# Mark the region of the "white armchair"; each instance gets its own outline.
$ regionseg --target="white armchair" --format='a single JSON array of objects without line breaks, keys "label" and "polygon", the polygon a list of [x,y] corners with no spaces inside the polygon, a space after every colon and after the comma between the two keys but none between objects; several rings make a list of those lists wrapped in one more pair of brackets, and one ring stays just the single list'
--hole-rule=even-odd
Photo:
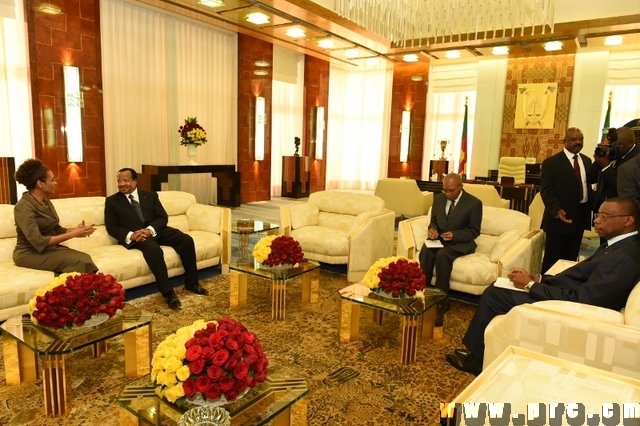
[{"label": "white armchair", "polygon": [[347,264],[348,271],[347,278],[350,283],[361,280],[371,265],[381,257],[387,257],[393,255],[393,249],[395,214],[385,208],[384,200],[372,195],[340,191],[320,191],[310,195],[308,203],[297,204],[282,206],[280,210],[280,233],[291,236],[299,242],[307,259],[333,264]]},{"label": "white armchair", "polygon": [[499,182],[503,176],[509,176],[514,178],[515,184],[525,183],[526,177],[526,159],[523,157],[501,157],[499,161],[498,176]]},{"label": "white armchair", "polygon": [[384,200],[386,208],[402,216],[415,216],[427,214],[433,202],[433,193],[429,191],[420,191],[419,187],[414,179],[383,178],[378,181],[375,189],[374,194]]},{"label": "white armchair", "polygon": [[482,201],[483,206],[498,207],[508,209],[510,205],[510,200],[502,199],[496,188],[492,185],[486,184],[478,184],[464,183],[463,186],[464,190]]},{"label": "white armchair", "polygon": [[[542,253],[544,244],[542,234],[539,230],[530,230],[530,218],[522,212],[501,208],[484,206],[481,233],[475,241],[477,245],[475,253],[460,257],[454,260],[450,284],[451,289],[476,295],[480,294],[499,277],[504,276],[514,267],[522,267],[534,273],[540,273]],[[419,252],[427,235],[430,215],[400,221],[398,227],[397,254],[419,262]]]}]

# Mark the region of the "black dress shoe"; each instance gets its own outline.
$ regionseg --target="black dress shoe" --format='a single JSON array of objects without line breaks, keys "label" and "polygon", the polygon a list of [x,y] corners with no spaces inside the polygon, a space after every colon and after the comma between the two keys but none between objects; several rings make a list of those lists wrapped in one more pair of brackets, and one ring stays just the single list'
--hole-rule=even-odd
[{"label": "black dress shoe", "polygon": [[198,283],[197,283],[193,286],[185,286],[186,290],[193,293],[200,295],[207,295],[210,293]]},{"label": "black dress shoe", "polygon": [[461,371],[467,372],[475,375],[479,375],[482,371],[482,365],[475,362],[469,352],[467,356],[462,356],[457,353],[446,355],[446,359],[448,363],[457,369]]},{"label": "black dress shoe", "polygon": [[181,303],[179,299],[176,294],[173,292],[164,298],[166,299],[169,308],[173,310],[177,310],[181,308]]}]

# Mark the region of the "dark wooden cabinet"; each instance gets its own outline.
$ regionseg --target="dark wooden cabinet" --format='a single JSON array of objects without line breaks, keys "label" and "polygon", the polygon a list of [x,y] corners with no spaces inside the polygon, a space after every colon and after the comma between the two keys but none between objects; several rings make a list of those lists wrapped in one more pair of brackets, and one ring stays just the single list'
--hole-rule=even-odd
[{"label": "dark wooden cabinet", "polygon": [[284,197],[297,198],[308,197],[310,193],[309,189],[310,177],[310,162],[308,156],[283,156],[282,171],[282,191],[281,195]]}]

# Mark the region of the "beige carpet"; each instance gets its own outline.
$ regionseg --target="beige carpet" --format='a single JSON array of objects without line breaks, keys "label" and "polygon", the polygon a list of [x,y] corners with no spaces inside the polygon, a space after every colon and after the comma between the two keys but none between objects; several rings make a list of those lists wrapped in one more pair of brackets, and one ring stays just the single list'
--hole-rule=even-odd
[{"label": "beige carpet", "polygon": [[[186,325],[199,318],[212,319],[227,315],[243,322],[258,335],[271,361],[290,366],[306,377],[310,388],[308,411],[308,425],[436,425],[439,420],[439,403],[449,400],[463,389],[474,377],[450,367],[444,359],[445,354],[460,346],[460,339],[474,311],[474,306],[454,302],[446,320],[444,338],[438,341],[430,341],[419,346],[417,363],[407,366],[398,363],[398,318],[388,317],[381,328],[371,322],[371,311],[364,309],[361,320],[361,340],[347,344],[340,344],[337,337],[338,301],[337,290],[347,284],[345,276],[321,272],[320,303],[312,305],[301,303],[300,280],[293,280],[288,287],[286,320],[275,322],[270,319],[270,296],[268,282],[256,279],[249,280],[249,307],[237,309],[229,308],[228,294],[229,290],[228,277],[220,276],[203,281],[203,285],[212,293],[206,297],[193,295],[180,288],[178,292],[183,304],[181,312],[171,312],[158,294],[134,300],[134,305],[154,313],[153,328],[154,347],[179,326]],[[0,367],[0,425],[97,425],[106,426],[118,424],[118,406],[115,399],[122,386],[130,380],[124,377],[123,340],[117,337],[111,341],[109,352],[101,358],[93,359],[88,350],[83,350],[69,357],[67,364],[71,371],[72,411],[64,420],[44,418],[42,406],[42,382],[28,383],[18,387],[6,387],[4,367]],[[358,376],[342,383],[332,380],[329,374],[342,367],[352,367]]]}]

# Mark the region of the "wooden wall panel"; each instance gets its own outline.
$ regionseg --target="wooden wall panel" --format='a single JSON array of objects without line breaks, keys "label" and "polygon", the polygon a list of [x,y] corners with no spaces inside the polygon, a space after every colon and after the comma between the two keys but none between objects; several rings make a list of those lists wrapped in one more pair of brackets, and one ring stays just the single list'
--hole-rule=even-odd
[{"label": "wooden wall panel", "polygon": [[15,171],[15,160],[11,157],[0,157],[0,204],[16,204],[18,196],[14,177]]},{"label": "wooden wall panel", "polygon": [[[303,125],[303,153],[311,158],[311,165],[310,192],[316,192],[326,189],[326,160],[327,130],[330,124],[326,118],[328,114],[329,78],[330,70],[330,65],[328,61],[305,55],[305,65],[304,82],[305,92],[304,103],[305,119]],[[319,160],[315,160],[315,143],[311,143],[314,131],[311,127],[315,121],[313,116],[316,106],[324,106],[325,110],[325,123],[323,159]]]}]

